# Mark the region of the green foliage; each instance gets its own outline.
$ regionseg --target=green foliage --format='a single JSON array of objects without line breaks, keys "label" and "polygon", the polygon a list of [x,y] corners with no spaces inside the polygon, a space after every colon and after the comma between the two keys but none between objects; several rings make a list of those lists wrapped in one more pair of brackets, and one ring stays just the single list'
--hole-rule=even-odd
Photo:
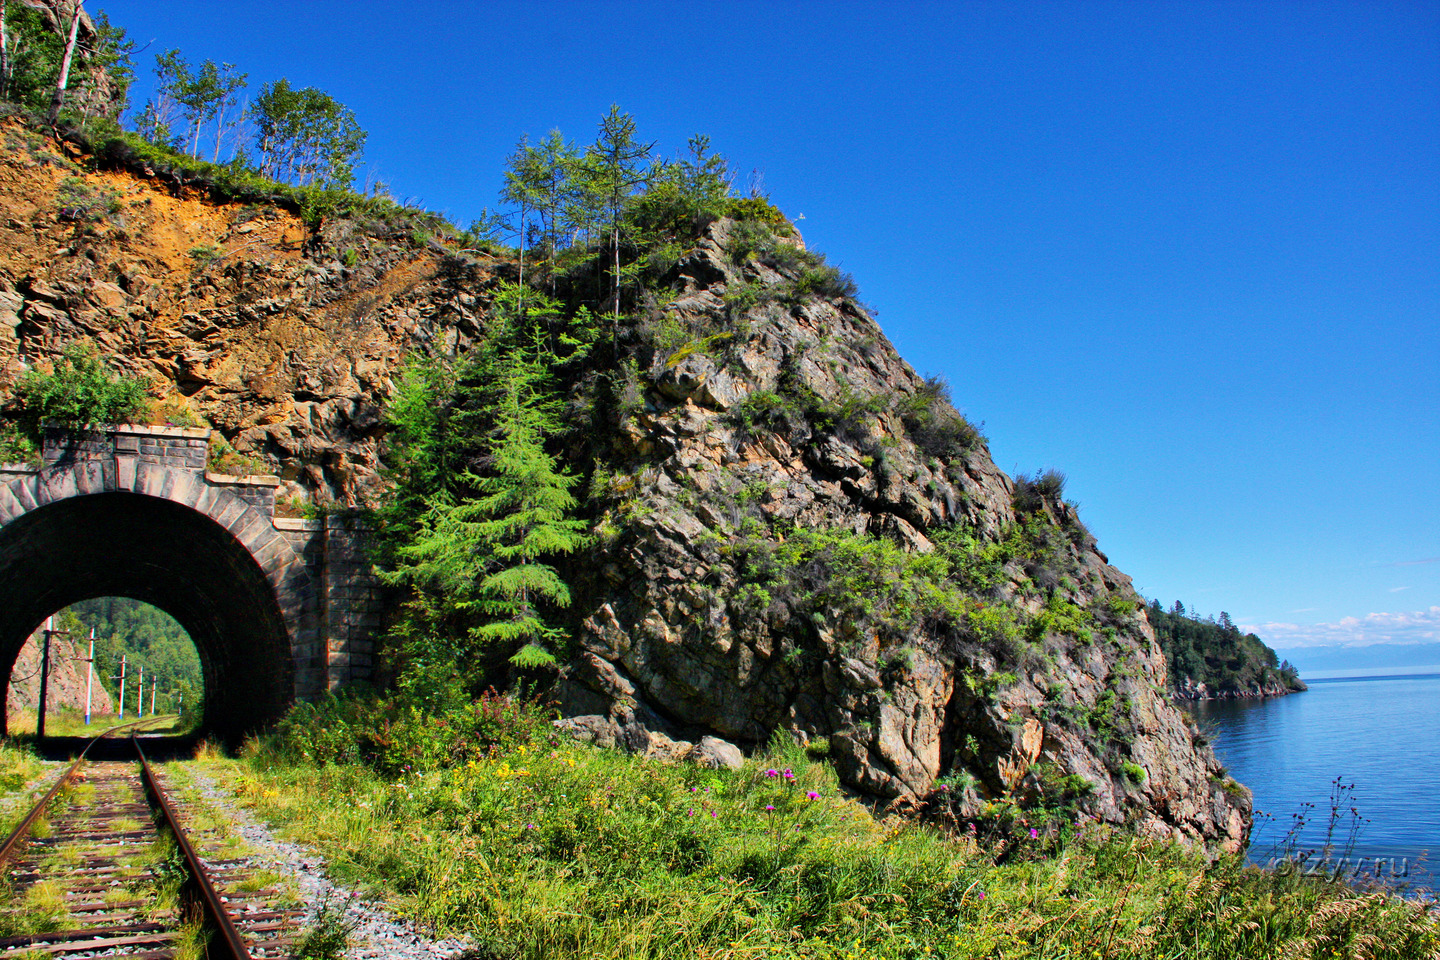
[{"label": "green foliage", "polygon": [[119,212],[121,208],[118,197],[114,192],[92,187],[79,177],[69,177],[57,187],[56,198],[61,207],[61,220],[97,222]]},{"label": "green foliage", "polygon": [[941,377],[933,376],[926,379],[922,387],[913,394],[903,399],[900,405],[900,414],[911,440],[928,455],[943,461],[950,461],[980,447],[986,441],[980,432],[952,407],[948,383]]},{"label": "green foliage", "polygon": [[1017,474],[1014,479],[1013,503],[1016,514],[1030,514],[1039,510],[1046,504],[1058,504],[1063,496],[1065,475],[1058,471],[1051,469],[1035,475]]},{"label": "green foliage", "polygon": [[269,467],[262,459],[240,454],[219,432],[212,432],[207,453],[207,468],[209,472],[234,476],[255,476],[269,473]]},{"label": "green foliage", "polygon": [[531,295],[541,309],[527,313],[524,290],[514,285],[500,292],[485,347],[456,362],[418,360],[401,380],[387,414],[392,430],[386,454],[396,483],[390,502],[378,513],[392,568],[384,578],[410,591],[398,629],[410,668],[437,685],[456,675],[471,686],[484,684],[499,653],[521,670],[550,665],[569,635],[555,614],[569,604],[569,588],[551,563],[585,545],[584,524],[573,516],[578,477],[562,469],[543,444],[561,428],[548,368],[551,314]]},{"label": "green foliage", "polygon": [[225,138],[239,123],[238,98],[246,84],[247,74],[237,73],[234,64],[217,64],[208,59],[197,69],[193,70],[177,48],[155,55],[156,97],[148,102],[137,119],[137,130],[152,143],[173,145],[194,157],[199,157],[200,133],[206,124],[214,123],[214,146],[212,160],[217,161]]},{"label": "green foliage", "polygon": [[261,175],[306,187],[347,188],[353,179],[354,166],[361,156],[367,135],[360,127],[352,111],[323,91],[313,87],[294,89],[284,78],[262,87],[251,108],[257,132],[256,147]]},{"label": "green foliage", "polygon": [[402,205],[385,196],[367,197],[342,188],[322,185],[299,186],[274,180],[253,169],[241,156],[223,165],[189,157],[169,145],[151,143],[135,132],[101,131],[90,137],[82,131],[72,131],[78,141],[95,155],[98,165],[119,169],[148,170],[178,179],[207,192],[214,202],[280,207],[298,214],[314,230],[327,219],[351,218],[388,235],[408,234],[417,229],[457,233],[433,213]]},{"label": "green foliage", "polygon": [[508,743],[482,732],[489,745],[445,770],[378,775],[354,766],[298,763],[263,745],[249,760],[211,768],[271,819],[310,839],[354,880],[382,888],[400,916],[436,931],[469,935],[477,955],[555,960],[586,957],[851,960],[903,957],[1105,958],[1119,960],[1361,956],[1381,960],[1429,956],[1440,943],[1434,912],[1386,894],[1246,866],[1242,855],[1219,855],[1133,836],[1063,811],[1092,786],[1041,763],[1035,770],[1045,799],[1043,812],[1018,812],[1011,832],[994,844],[894,817],[883,820],[840,792],[833,770],[796,745],[777,742],[737,771],[671,765],[557,738],[539,710],[536,721]]},{"label": "green foliage", "polygon": [[748,221],[763,225],[773,232],[782,236],[794,236],[794,226],[786,216],[770,202],[769,197],[753,196],[751,197],[731,197],[726,200],[724,211],[725,215],[738,221]]},{"label": "green foliage", "polygon": [[344,901],[337,903],[327,896],[318,907],[313,920],[293,949],[292,956],[297,960],[342,960],[358,926],[358,921],[347,917]]},{"label": "green foliage", "polygon": [[785,531],[783,538],[766,535],[739,538],[731,547],[743,582],[731,598],[732,618],[738,622],[756,616],[783,623],[793,618],[821,625],[843,625],[863,635],[878,633],[899,639],[927,621],[962,618],[969,608],[966,599],[947,582],[948,566],[940,554],[908,553],[891,541],[838,528],[798,527]]},{"label": "green foliage", "polygon": [[730,204],[727,165],[724,157],[711,153],[709,136],[695,135],[688,142],[689,154],[672,161],[658,160],[651,168],[647,189],[635,198],[628,215],[640,236],[652,243],[678,238],[696,239],[707,225],[725,214]]},{"label": "green foliage", "polygon": [[203,689],[202,670],[197,650],[185,629],[167,613],[142,601],[121,597],[102,597],[83,601],[67,608],[57,618],[57,626],[70,632],[71,640],[83,648],[92,629],[96,632],[94,682],[111,694],[112,702],[118,700],[118,680],[122,655],[126,655],[128,677],[127,710],[133,709],[137,670],[143,665],[146,678],[146,709],[150,701],[150,680],[159,679],[156,707],[159,712],[173,712],[182,697],[187,706],[200,707]]},{"label": "green foliage", "polygon": [[1059,593],[1052,593],[1047,599],[1044,606],[1031,621],[1028,629],[1032,640],[1041,640],[1046,636],[1052,634],[1066,635],[1087,644],[1093,642],[1097,625],[1095,618],[1089,611],[1064,598]]},{"label": "green foliage", "polygon": [[352,686],[312,703],[298,702],[276,728],[271,744],[289,763],[363,763],[388,776],[417,771],[452,769],[479,761],[498,750],[511,750],[541,738],[551,719],[534,705],[488,690],[475,697],[463,696],[443,705],[406,689],[385,697],[370,689]]},{"label": "green foliage", "polygon": [[1147,610],[1151,625],[1166,656],[1171,688],[1179,687],[1188,679],[1195,684],[1206,684],[1212,691],[1235,693],[1263,688],[1287,690],[1303,690],[1304,686],[1292,664],[1280,662],[1275,652],[1254,634],[1243,634],[1223,611],[1218,622],[1187,615],[1184,605],[1178,602],[1167,612],[1157,601],[1152,601]]},{"label": "green foliage", "polygon": [[0,422],[0,464],[18,464],[37,465],[40,461],[40,451],[38,445],[23,431],[17,422]]},{"label": "green foliage", "polygon": [[1144,767],[1133,762],[1127,761],[1122,764],[1122,771],[1127,781],[1137,786],[1145,783],[1148,778],[1148,774]]},{"label": "green foliage", "polygon": [[[38,114],[48,112],[58,79],[67,38],[49,25],[44,14],[34,6],[15,0],[6,0],[9,75],[0,79],[0,99],[20,105]],[[77,43],[67,83],[66,115],[70,117],[106,117],[114,121],[125,104],[126,93],[132,80],[134,43],[126,39],[124,30],[111,25],[102,12],[92,18],[96,33],[86,42]],[[101,87],[108,87],[111,96],[101,100]],[[105,78],[103,84],[92,82],[96,76]]]},{"label": "green foliage", "polygon": [[115,376],[106,365],[92,345],[74,343],[67,346],[48,371],[38,367],[26,372],[15,385],[14,398],[18,409],[16,421],[22,434],[37,446],[43,441],[43,426],[48,423],[67,431],[74,432],[105,424],[130,422],[142,417],[146,403],[145,386],[136,378]]},{"label": "green foliage", "polygon": [[194,246],[186,253],[197,266],[202,268],[210,265],[221,258],[221,251],[219,247],[213,244],[206,243]]}]

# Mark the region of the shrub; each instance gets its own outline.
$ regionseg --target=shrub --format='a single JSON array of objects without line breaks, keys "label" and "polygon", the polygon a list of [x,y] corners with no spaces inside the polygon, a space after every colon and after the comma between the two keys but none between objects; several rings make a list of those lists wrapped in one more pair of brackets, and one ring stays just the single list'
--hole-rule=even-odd
[{"label": "shrub", "polygon": [[1139,785],[1145,783],[1148,778],[1148,774],[1144,767],[1133,762],[1127,761],[1122,764],[1122,771],[1126,779],[1132,784]]},{"label": "shrub", "polygon": [[71,177],[63,181],[57,189],[56,199],[60,206],[60,219],[71,221],[101,221],[105,216],[117,214],[121,208],[117,193],[93,188],[79,177]]},{"label": "shrub", "polygon": [[145,387],[139,379],[115,375],[100,358],[93,346],[75,343],[67,346],[49,371],[38,369],[28,371],[16,384],[15,395],[19,410],[16,420],[25,437],[37,446],[43,441],[44,426],[49,423],[72,433],[101,424],[133,422],[142,416],[146,402]]},{"label": "shrub", "polygon": [[1027,514],[1037,512],[1045,503],[1058,504],[1063,496],[1065,475],[1053,469],[1049,469],[1037,475],[1017,474],[1014,479],[1014,489],[1012,497],[1012,503],[1017,514]]},{"label": "shrub", "polygon": [[194,246],[188,251],[188,255],[198,267],[204,267],[213,263],[221,257],[222,253],[219,247],[213,244],[206,243]]},{"label": "shrub", "polygon": [[927,378],[921,388],[901,402],[900,415],[913,443],[928,455],[943,461],[949,461],[977,448],[985,441],[980,431],[953,408],[948,385],[942,377],[934,376]]},{"label": "shrub", "polygon": [[725,215],[742,222],[749,221],[765,225],[781,236],[790,236],[795,234],[794,226],[786,216],[765,197],[756,196],[752,197],[736,197],[728,198],[725,205]]}]

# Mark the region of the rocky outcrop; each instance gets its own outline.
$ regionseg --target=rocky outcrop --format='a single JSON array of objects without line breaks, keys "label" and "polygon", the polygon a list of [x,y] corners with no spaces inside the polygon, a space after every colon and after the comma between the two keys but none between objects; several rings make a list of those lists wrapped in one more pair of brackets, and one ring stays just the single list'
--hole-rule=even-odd
[{"label": "rocky outcrop", "polygon": [[[592,476],[596,546],[572,566],[578,646],[555,688],[573,731],[627,749],[727,766],[780,731],[831,757],[847,786],[888,803],[923,805],[941,777],[967,780],[962,814],[993,802],[1043,803],[1066,791],[1097,816],[1157,834],[1235,845],[1248,829],[1249,803],[1166,694],[1165,665],[1138,597],[1059,496],[1015,487],[937,385],[917,376],[838,277],[798,244],[756,225],[719,220],[655,283],[652,301],[594,361],[618,398],[603,409],[584,394],[597,371],[572,371],[576,401],[595,416],[567,440],[570,463]],[[0,341],[12,332],[11,371],[87,337],[133,372],[151,378],[166,410],[216,426],[234,452],[283,477],[279,500],[316,499],[363,506],[382,490],[383,405],[406,354],[460,352],[481,337],[497,278],[513,276],[514,265],[491,257],[443,255],[384,222],[332,221],[319,233],[277,208],[212,204],[185,187],[117,173],[82,173],[9,151],[0,167]],[[55,190],[68,176],[113,196],[118,213],[79,224],[60,218]]]},{"label": "rocky outcrop", "polygon": [[[1138,816],[1145,830],[1235,843],[1243,835],[1248,814],[1245,799],[1225,790],[1219,765],[1165,695],[1165,666],[1128,577],[1109,564],[1065,502],[1047,503],[1031,522],[1062,535],[1050,569],[1030,570],[1013,560],[983,600],[1015,608],[1033,640],[1018,654],[998,650],[954,617],[859,626],[847,604],[772,603],[763,610],[736,601],[754,581],[744,558],[753,545],[810,529],[841,530],[928,554],[934,536],[956,530],[993,545],[1018,524],[1012,481],[995,467],[982,440],[946,459],[918,445],[915,410],[928,416],[939,397],[892,349],[868,314],[848,298],[784,299],[795,274],[757,260],[735,264],[728,253],[730,224],[721,221],[677,268],[678,295],[664,317],[694,335],[683,348],[653,356],[642,408],[624,425],[633,471],[610,483],[625,490],[608,515],[623,532],[599,547],[579,656],[564,672],[561,707],[570,715],[602,717],[608,738],[662,754],[706,732],[752,748],[782,729],[826,744],[843,778],[863,793],[917,803],[942,775],[963,770],[979,781],[973,801],[1027,794],[1036,799],[1071,776],[1091,785],[1090,809],[1113,822]],[[1048,605],[1103,614],[1070,633],[1033,626]],[[736,316],[734,290],[777,291]],[[788,403],[810,408],[756,422],[763,412]]]},{"label": "rocky outcrop", "polygon": [[1171,693],[1174,699],[1189,702],[1213,700],[1244,699],[1262,699],[1283,696],[1309,689],[1303,682],[1296,680],[1294,687],[1286,687],[1279,684],[1257,684],[1244,688],[1213,688],[1203,682],[1197,683],[1187,676],[1181,683],[1172,688]]},{"label": "rocky outcrop", "polygon": [[[46,693],[48,715],[64,709],[84,713],[87,696],[87,648],[62,636],[54,636],[51,641],[50,670]],[[6,702],[7,714],[35,710],[39,701],[42,633],[38,630],[23,646],[13,667]],[[91,716],[103,716],[113,713],[112,700],[98,681],[90,685]]]}]

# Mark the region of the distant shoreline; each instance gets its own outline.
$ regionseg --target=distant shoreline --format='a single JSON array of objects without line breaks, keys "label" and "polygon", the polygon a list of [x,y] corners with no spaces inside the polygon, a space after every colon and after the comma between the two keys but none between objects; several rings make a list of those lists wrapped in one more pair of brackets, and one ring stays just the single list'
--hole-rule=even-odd
[{"label": "distant shoreline", "polygon": [[1331,669],[1318,672],[1308,678],[1309,681],[1319,682],[1339,680],[1368,679],[1378,679],[1440,675],[1440,664],[1385,667],[1370,667],[1346,669]]}]

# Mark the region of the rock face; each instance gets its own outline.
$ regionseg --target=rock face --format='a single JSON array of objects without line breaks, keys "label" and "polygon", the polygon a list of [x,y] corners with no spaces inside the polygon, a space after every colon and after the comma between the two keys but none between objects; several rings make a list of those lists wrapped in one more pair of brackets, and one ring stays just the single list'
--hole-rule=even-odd
[{"label": "rock face", "polygon": [[[87,687],[86,663],[87,647],[59,636],[52,638],[50,670],[47,693],[47,715],[63,709],[85,712]],[[24,644],[13,668],[6,704],[7,712],[35,711],[39,699],[42,633],[38,631]],[[108,694],[97,681],[91,687],[91,712],[93,716],[109,715],[115,711]]]},{"label": "rock face", "polygon": [[[798,243],[756,224],[719,220],[667,270],[647,305],[572,383],[587,425],[565,441],[570,464],[591,476],[596,546],[573,564],[577,646],[555,690],[575,732],[634,750],[725,766],[782,731],[829,755],[851,788],[890,803],[925,804],[939,779],[965,783],[963,807],[972,814],[986,801],[1044,802],[1067,791],[1106,821],[1134,820],[1149,833],[1235,845],[1248,831],[1249,802],[1166,696],[1164,659],[1128,578],[1111,564],[1056,489],[1007,477],[937,386],[915,375],[840,279]],[[86,173],[12,149],[0,161],[0,361],[10,374],[82,337],[152,381],[174,416],[213,424],[234,450],[218,452],[282,476],[280,497],[365,505],[382,491],[383,403],[408,352],[460,352],[481,337],[497,279],[515,275],[511,262],[438,253],[384,222],[331,221],[318,232],[274,207],[212,204],[187,185],[116,172]],[[56,188],[71,177],[114,197],[120,213],[76,224],[59,217]],[[617,386],[609,408],[590,397],[597,376]]]},{"label": "rock face", "polygon": [[[977,779],[979,798],[1054,793],[1066,776],[1091,784],[1090,809],[1111,821],[1137,816],[1147,831],[1233,842],[1243,836],[1248,809],[1165,695],[1165,664],[1128,577],[1109,564],[1068,504],[1053,499],[1018,517],[1014,485],[991,461],[982,439],[965,437],[963,424],[950,419],[952,450],[934,440],[953,413],[896,353],[864,310],[845,297],[789,298],[796,272],[755,260],[734,263],[730,223],[721,221],[677,268],[678,295],[665,316],[694,335],[683,348],[653,357],[642,407],[625,426],[632,472],[610,481],[628,491],[607,514],[624,531],[604,540],[588,569],[598,570],[577,657],[563,674],[562,708],[608,739],[663,753],[707,733],[751,748],[779,730],[825,741],[843,779],[868,795],[917,802],[945,775],[962,771]],[[992,547],[1025,522],[1057,540],[1041,565],[1011,558],[966,618],[867,619],[861,603],[739,602],[755,579],[752,560],[764,542],[821,528],[887,541],[920,555],[934,551],[933,536],[958,531]],[[1023,651],[1005,651],[981,637],[986,603],[1014,609],[1029,638]],[[1085,624],[1045,626],[1046,610],[1084,611]],[[734,291],[779,291],[736,315]],[[809,410],[765,417],[763,412],[793,402]],[[799,563],[819,563],[815,554],[800,550]]]}]

